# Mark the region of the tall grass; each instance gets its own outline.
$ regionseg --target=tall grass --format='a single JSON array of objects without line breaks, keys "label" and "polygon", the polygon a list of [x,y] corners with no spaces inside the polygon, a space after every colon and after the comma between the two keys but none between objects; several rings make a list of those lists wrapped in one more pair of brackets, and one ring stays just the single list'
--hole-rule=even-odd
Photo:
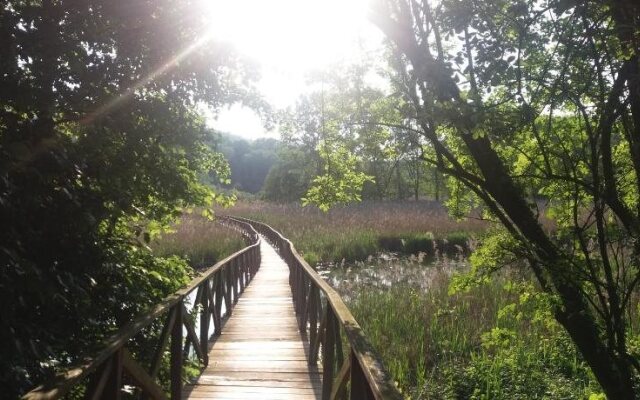
[{"label": "tall grass", "polygon": [[409,201],[366,202],[333,208],[326,214],[314,207],[303,207],[293,204],[282,205],[260,202],[240,202],[230,209],[217,211],[223,213],[237,215],[261,221],[271,225],[290,239],[309,263],[363,260],[379,251],[392,251],[406,253],[433,252],[435,248],[455,250],[455,246],[466,246],[469,237],[486,230],[488,224],[479,220],[469,219],[462,221],[456,221],[449,217],[446,211],[439,203],[424,201],[417,202]]},{"label": "tall grass", "polygon": [[172,232],[164,235],[150,244],[155,253],[162,256],[177,255],[186,258],[195,269],[211,266],[221,259],[243,248],[245,244],[240,233],[234,230],[225,227],[215,222],[196,214],[185,214],[174,227]]},{"label": "tall grass", "polygon": [[377,350],[400,388],[410,399],[582,399],[598,391],[596,383],[567,336],[550,317],[540,318],[535,309],[522,303],[522,287],[513,282],[526,282],[523,278],[506,272],[493,281],[464,293],[449,294],[452,273],[463,268],[461,262],[443,258],[428,267],[414,259],[364,263],[345,269],[333,269],[328,280],[341,294]]}]

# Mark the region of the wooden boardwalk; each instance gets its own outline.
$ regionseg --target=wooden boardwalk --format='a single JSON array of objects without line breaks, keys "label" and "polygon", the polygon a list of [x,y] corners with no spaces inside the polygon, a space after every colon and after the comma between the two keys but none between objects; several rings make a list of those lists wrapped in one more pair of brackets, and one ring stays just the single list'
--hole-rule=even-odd
[{"label": "wooden boardwalk", "polygon": [[261,263],[259,271],[239,299],[219,338],[210,346],[208,366],[193,385],[185,385],[183,398],[229,400],[234,399],[259,400],[292,399],[319,399],[321,392],[321,370],[316,367],[310,367],[307,362],[308,346],[298,330],[289,282],[289,268],[266,240],[261,243]]},{"label": "wooden boardwalk", "polygon": [[[228,400],[323,399],[346,398],[364,400],[403,400],[401,394],[357,322],[340,296],[300,255],[290,241],[266,224],[241,218],[221,217],[223,224],[243,232],[248,245],[198,274],[189,284],[170,295],[123,326],[87,361],[62,373],[55,379],[37,386],[23,396],[22,400],[60,400],[84,387],[86,399],[118,400],[133,390],[141,392],[143,398],[181,400],[186,398]],[[136,359],[137,353],[129,350],[133,338],[144,338],[145,330],[154,323],[163,328],[144,343],[154,350],[150,361]],[[186,367],[192,369],[195,362],[206,366],[196,381],[188,385],[183,382]],[[158,376],[167,352],[169,357],[169,375]],[[233,313],[227,317],[224,311],[230,308]],[[312,367],[308,365],[308,359],[315,360]],[[166,393],[167,379],[170,393]],[[278,254],[269,243],[278,248]]]}]

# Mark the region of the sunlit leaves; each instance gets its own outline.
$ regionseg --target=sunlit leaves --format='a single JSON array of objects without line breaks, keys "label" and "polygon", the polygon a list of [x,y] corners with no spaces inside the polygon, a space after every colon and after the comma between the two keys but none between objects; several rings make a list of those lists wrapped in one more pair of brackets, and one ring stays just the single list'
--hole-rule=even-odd
[{"label": "sunlit leaves", "polygon": [[352,154],[341,144],[321,142],[318,149],[320,154],[325,163],[324,173],[313,179],[311,188],[307,191],[306,196],[302,199],[304,205],[313,204],[317,206],[322,210],[326,212],[331,207],[337,204],[344,204],[355,201],[359,201],[362,187],[366,181],[373,181],[371,177],[362,172],[357,172],[357,158]]}]

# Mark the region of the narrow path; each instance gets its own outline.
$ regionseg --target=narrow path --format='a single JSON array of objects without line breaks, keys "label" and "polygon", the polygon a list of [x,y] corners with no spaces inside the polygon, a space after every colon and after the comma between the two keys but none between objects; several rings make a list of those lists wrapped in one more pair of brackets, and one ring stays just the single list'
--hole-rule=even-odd
[{"label": "narrow path", "polygon": [[261,266],[255,277],[239,299],[219,338],[211,346],[209,354],[209,364],[195,384],[185,386],[183,398],[227,400],[236,399],[256,400],[295,399],[319,399],[321,392],[321,369],[307,365],[308,347],[301,338],[297,325],[288,278],[289,272],[288,267],[271,246],[263,239],[261,246]]}]

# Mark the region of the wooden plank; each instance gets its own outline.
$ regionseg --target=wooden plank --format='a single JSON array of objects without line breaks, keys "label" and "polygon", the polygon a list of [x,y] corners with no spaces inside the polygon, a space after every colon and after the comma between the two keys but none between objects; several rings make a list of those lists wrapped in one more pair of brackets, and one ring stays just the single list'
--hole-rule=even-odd
[{"label": "wooden plank", "polygon": [[252,341],[243,342],[237,341],[235,342],[231,341],[223,342],[217,341],[214,343],[213,348],[224,349],[232,349],[254,347],[261,348],[259,347],[269,346],[273,348],[286,348],[290,349],[292,348],[299,349],[303,350],[307,348],[306,344],[305,344],[300,341],[267,341],[256,340]]},{"label": "wooden plank", "polygon": [[235,306],[221,333],[212,344],[208,353],[209,364],[193,385],[187,385],[183,391],[184,398],[201,399],[243,399],[248,400],[320,399],[322,372],[320,368],[309,366],[307,361],[308,345],[304,335],[300,335],[289,285],[289,269],[269,245],[262,241],[261,250],[261,265],[259,271],[248,284]]},{"label": "wooden plank", "polygon": [[298,394],[305,395],[314,394],[319,390],[312,388],[278,387],[262,386],[246,386],[238,385],[234,386],[230,385],[225,386],[203,385],[198,385],[191,388],[191,393],[197,392],[206,393],[227,393],[232,392],[255,393],[278,394],[276,393],[285,394]]},{"label": "wooden plank", "polygon": [[221,377],[216,378],[207,378],[198,384],[198,386],[214,385],[219,387],[220,386],[262,386],[267,385],[270,387],[309,388],[316,388],[321,386],[321,382],[320,379],[297,380],[275,380],[257,379],[253,380],[245,379],[237,379]]},{"label": "wooden plank", "polygon": [[197,393],[189,394],[189,398],[198,399],[232,400],[313,400],[317,398],[314,394],[307,395],[291,394],[284,394],[276,393],[272,394],[260,393],[243,393],[245,392],[238,393],[231,392],[227,393]]},{"label": "wooden plank", "polygon": [[257,381],[262,380],[288,382],[307,382],[320,381],[322,378],[320,373],[304,372],[273,372],[221,371],[217,372],[205,371],[198,379],[195,385],[199,385],[201,381],[205,384],[212,380],[227,379],[249,381]]}]

